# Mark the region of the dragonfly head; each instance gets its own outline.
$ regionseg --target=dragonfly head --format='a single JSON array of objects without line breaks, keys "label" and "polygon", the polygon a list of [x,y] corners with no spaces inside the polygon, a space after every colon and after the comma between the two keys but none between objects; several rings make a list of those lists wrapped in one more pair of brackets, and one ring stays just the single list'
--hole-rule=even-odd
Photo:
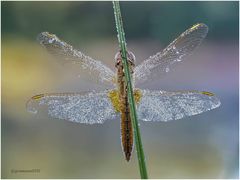
[{"label": "dragonfly head", "polygon": [[[127,59],[130,66],[133,67],[135,66],[135,56],[131,51],[127,51]],[[115,58],[115,63],[116,61],[115,66],[116,67],[118,67],[122,62],[121,51],[120,51],[116,53]]]}]

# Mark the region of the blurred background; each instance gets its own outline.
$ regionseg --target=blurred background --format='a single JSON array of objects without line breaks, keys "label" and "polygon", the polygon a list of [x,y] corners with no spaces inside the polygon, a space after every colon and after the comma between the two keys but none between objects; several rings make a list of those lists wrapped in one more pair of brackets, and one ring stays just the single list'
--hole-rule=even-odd
[{"label": "blurred background", "polygon": [[[120,139],[120,124],[119,119],[108,121],[101,125],[90,125],[78,124],[50,118],[46,115],[28,113],[25,108],[26,101],[34,95],[47,92],[79,92],[87,90],[101,90],[105,89],[104,85],[90,81],[78,68],[70,67],[60,63],[46,52],[36,41],[36,36],[43,31],[48,31],[57,35],[61,38],[86,54],[101,61],[114,70],[114,56],[118,49],[117,39],[112,6],[112,2],[1,2],[2,32],[2,92],[1,136],[2,152],[1,166],[2,178],[140,178],[135,150],[131,161],[127,163],[124,158],[121,148]],[[195,53],[165,75],[141,85],[140,88],[172,91],[177,90],[201,90],[213,92],[221,99],[222,105],[217,109],[198,115],[166,123],[140,122],[143,142],[150,178],[238,178],[239,140],[238,68],[239,12],[238,2],[121,2],[121,6],[126,36],[129,50],[134,52],[138,63],[166,47],[172,41],[186,29],[199,22],[209,25],[209,32],[206,39]],[[40,169],[38,173],[17,173],[13,171],[22,170]]]}]

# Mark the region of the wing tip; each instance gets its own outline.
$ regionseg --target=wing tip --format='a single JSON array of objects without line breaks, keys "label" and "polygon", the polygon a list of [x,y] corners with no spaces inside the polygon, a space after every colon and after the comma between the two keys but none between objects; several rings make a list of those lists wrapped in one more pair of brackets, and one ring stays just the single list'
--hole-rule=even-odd
[{"label": "wing tip", "polygon": [[215,97],[216,99],[215,107],[212,109],[217,108],[221,106],[221,102],[219,98]]},{"label": "wing tip", "polygon": [[221,104],[221,102],[217,96],[213,93],[206,91],[201,91],[201,94],[208,96],[210,97],[208,98],[214,98],[214,105],[212,109],[214,109],[220,106]]},{"label": "wing tip", "polygon": [[42,32],[38,34],[36,38],[39,43],[43,45],[46,44],[50,43],[51,44],[54,40],[58,40],[59,38],[54,34],[48,33],[50,32],[44,31],[46,32]]},{"label": "wing tip", "polygon": [[45,40],[47,35],[51,33],[48,32],[42,32],[38,34],[36,38],[37,41],[40,42],[41,45]]},{"label": "wing tip", "polygon": [[209,28],[208,27],[206,24],[202,23],[198,23],[194,25],[189,29],[192,31],[194,30],[201,29],[207,32],[205,33],[207,33]]},{"label": "wing tip", "polygon": [[212,101],[213,105],[211,109],[209,110],[217,108],[221,106],[221,102],[219,98],[215,95],[213,94],[214,95],[209,97],[213,100]]},{"label": "wing tip", "polygon": [[26,103],[26,108],[29,113],[36,114],[38,112],[37,107],[37,101],[44,97],[44,94],[38,94],[40,95],[36,95],[30,98]]}]

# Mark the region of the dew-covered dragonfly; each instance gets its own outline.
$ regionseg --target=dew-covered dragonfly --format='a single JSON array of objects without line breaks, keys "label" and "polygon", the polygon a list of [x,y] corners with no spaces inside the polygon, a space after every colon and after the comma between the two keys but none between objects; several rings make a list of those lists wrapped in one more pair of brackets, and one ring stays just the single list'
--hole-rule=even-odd
[{"label": "dew-covered dragonfly", "polygon": [[[85,69],[91,72],[94,71],[97,75],[101,82],[103,82],[114,85],[114,89],[97,92],[63,93],[46,93],[33,96],[27,103],[28,112],[37,113],[40,106],[46,106],[51,117],[75,122],[88,124],[103,123],[107,120],[113,120],[120,116],[121,122],[121,141],[124,154],[127,161],[129,162],[133,148],[133,131],[131,121],[129,105],[128,101],[127,88],[124,78],[124,71],[120,51],[115,54],[115,61],[116,73],[99,61],[95,60],[79,51],[74,49],[72,46],[61,40],[56,35],[46,32],[42,32],[38,37],[38,41],[52,54],[63,59],[70,62],[79,63]],[[204,24],[200,23],[195,25],[188,29],[163,50],[145,60],[139,65],[135,66],[135,57],[133,53],[129,51],[127,53],[127,58],[132,78],[134,89],[134,96],[136,104],[138,119],[144,121],[166,121],[175,120],[194,115],[219,107],[220,103],[219,99],[212,93],[204,91],[177,91],[169,92],[157,90],[152,91],[135,88],[139,83],[146,81],[153,76],[157,72],[168,72],[171,65],[176,63],[182,61],[184,57],[191,54],[200,44],[207,34],[209,28]]]}]

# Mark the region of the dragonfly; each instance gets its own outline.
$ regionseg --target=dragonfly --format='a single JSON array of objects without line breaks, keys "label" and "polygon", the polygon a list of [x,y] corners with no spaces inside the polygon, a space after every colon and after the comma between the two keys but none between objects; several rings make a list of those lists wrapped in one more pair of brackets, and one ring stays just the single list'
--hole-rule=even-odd
[{"label": "dragonfly", "polygon": [[[94,91],[74,93],[47,93],[35,95],[29,99],[26,106],[28,111],[32,113],[37,113],[40,107],[47,107],[48,115],[53,118],[65,120],[78,123],[91,124],[101,124],[108,120],[113,120],[117,118],[121,120],[120,126],[121,132],[121,143],[125,158],[128,162],[131,158],[133,147],[133,131],[130,113],[127,90],[127,86],[125,82],[121,51],[118,51],[115,56],[115,61],[116,73],[111,69],[99,61],[94,59],[75,49],[67,43],[59,39],[56,35],[46,32],[42,32],[37,37],[38,41],[46,48],[49,53],[58,58],[64,59],[68,62],[78,63],[82,68],[95,73],[101,82],[113,85],[114,89],[108,89],[98,92]],[[202,23],[198,23],[189,28],[171,43],[163,50],[148,58],[136,66],[135,56],[131,51],[127,51],[127,60],[132,78],[134,99],[136,104],[136,109],[139,120],[146,121],[156,121],[156,122],[176,120],[181,119],[185,117],[194,115],[214,109],[220,106],[221,102],[213,93],[205,91],[174,91],[170,92],[159,90],[147,90],[136,88],[137,85],[153,78],[156,73],[166,73],[173,64],[181,62],[185,57],[190,55],[201,43],[206,36],[208,31],[208,26]]]}]

